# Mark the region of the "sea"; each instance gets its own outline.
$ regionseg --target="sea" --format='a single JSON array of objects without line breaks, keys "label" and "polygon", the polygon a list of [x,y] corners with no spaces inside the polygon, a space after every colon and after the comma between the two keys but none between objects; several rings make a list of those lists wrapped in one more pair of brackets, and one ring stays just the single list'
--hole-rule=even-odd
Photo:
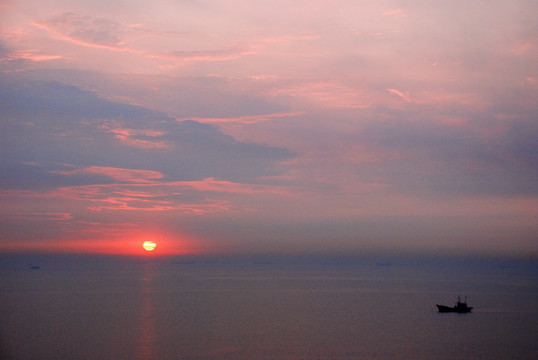
[{"label": "sea", "polygon": [[[393,256],[188,256],[143,258],[111,256],[0,254],[0,359],[5,360],[181,360],[352,360],[419,359],[437,360],[476,359],[538,359],[538,262],[534,259],[464,258]],[[469,314],[439,313],[435,304],[454,305],[458,295],[475,309]]]}]

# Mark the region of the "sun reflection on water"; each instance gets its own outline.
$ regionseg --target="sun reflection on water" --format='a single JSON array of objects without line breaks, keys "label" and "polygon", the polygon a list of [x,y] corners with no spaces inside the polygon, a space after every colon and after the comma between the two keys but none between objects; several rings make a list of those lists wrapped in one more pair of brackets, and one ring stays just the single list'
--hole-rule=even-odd
[{"label": "sun reflection on water", "polygon": [[153,290],[154,264],[150,262],[144,265],[144,270],[142,274],[142,289],[141,287],[142,304],[139,323],[136,354],[136,359],[145,360],[151,360],[156,359],[155,352],[156,329],[155,324]]}]

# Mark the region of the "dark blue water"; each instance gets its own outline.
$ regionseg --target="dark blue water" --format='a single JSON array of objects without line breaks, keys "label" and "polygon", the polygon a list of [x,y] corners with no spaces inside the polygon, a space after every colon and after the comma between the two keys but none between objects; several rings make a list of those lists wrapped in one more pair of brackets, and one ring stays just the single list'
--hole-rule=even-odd
[{"label": "dark blue water", "polygon": [[[536,330],[538,323],[538,265],[533,261],[409,259],[393,259],[379,263],[375,259],[301,258],[276,258],[252,259],[244,258],[140,259],[72,256],[50,257],[2,256],[0,260],[0,358],[21,360],[102,359],[126,360],[137,359],[197,359],[212,360],[291,359],[536,359],[538,354]],[[467,295],[469,304],[475,308],[471,314],[438,314],[435,303],[453,305],[458,294]],[[29,264],[39,265],[40,269],[32,270]]]}]

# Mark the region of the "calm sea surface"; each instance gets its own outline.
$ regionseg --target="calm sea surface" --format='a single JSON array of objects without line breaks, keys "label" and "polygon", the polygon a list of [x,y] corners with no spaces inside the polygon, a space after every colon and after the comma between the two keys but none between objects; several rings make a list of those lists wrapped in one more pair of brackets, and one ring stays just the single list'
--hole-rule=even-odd
[{"label": "calm sea surface", "polygon": [[[1,256],[0,264],[0,358],[4,360],[52,360],[139,359],[148,360],[201,359],[206,360],[309,359],[314,360],[359,359],[538,359],[538,264],[534,261],[450,260],[377,259],[297,258],[193,258],[141,259],[70,256]],[[453,305],[458,294],[466,295],[473,312],[468,314],[438,314],[435,303]]]}]

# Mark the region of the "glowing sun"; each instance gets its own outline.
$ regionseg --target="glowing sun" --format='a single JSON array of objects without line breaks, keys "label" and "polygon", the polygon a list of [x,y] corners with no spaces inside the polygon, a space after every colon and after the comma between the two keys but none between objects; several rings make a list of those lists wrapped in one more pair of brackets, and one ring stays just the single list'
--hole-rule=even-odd
[{"label": "glowing sun", "polygon": [[157,244],[153,241],[144,241],[143,245],[142,245],[145,250],[148,251],[152,251],[156,248]]}]

